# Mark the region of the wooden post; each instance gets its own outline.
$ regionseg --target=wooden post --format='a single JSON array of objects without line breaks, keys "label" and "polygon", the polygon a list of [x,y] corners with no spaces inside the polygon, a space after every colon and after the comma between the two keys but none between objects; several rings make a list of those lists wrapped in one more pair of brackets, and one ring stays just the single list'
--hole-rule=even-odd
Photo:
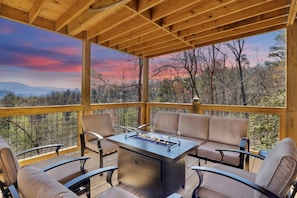
[{"label": "wooden post", "polygon": [[286,131],[285,133],[287,137],[292,137],[297,143],[297,24],[296,22],[292,25],[287,27],[287,99],[286,120]]},{"label": "wooden post", "polygon": [[90,74],[91,68],[90,70],[91,64],[91,44],[90,40],[87,39],[87,33],[85,32],[83,33],[82,48],[82,85],[81,92],[82,98],[81,103],[84,107],[84,113],[82,114],[89,114],[91,113],[90,106]]},{"label": "wooden post", "polygon": [[[145,105],[146,106],[147,101],[148,103],[149,91],[149,59],[146,57],[143,58],[143,62],[142,81],[142,101]],[[147,123],[147,116],[151,114],[148,111],[147,113],[147,108],[143,108],[144,111],[142,113],[141,111],[142,123],[139,124],[142,124]]]},{"label": "wooden post", "polygon": [[149,92],[148,94],[149,87],[148,89],[149,83],[149,59],[145,57],[144,59],[143,57],[143,70],[142,74],[143,74],[142,78],[143,80],[142,85],[143,83],[142,90],[142,102],[148,102],[148,98]]}]

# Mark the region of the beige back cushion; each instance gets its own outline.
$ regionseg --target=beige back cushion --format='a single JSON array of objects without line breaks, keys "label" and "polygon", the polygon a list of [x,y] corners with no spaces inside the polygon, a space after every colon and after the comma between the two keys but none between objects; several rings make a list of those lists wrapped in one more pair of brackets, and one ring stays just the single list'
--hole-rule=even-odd
[{"label": "beige back cushion", "polygon": [[209,124],[209,120],[210,116],[206,115],[189,113],[180,113],[179,118],[178,127],[178,131],[182,133],[180,134],[183,136],[194,138],[202,139],[207,140],[208,136]]},{"label": "beige back cushion", "polygon": [[156,117],[154,129],[155,132],[163,132],[176,134],[176,133],[178,129],[178,119],[179,115],[178,113],[170,112],[157,112]]},{"label": "beige back cushion", "polygon": [[63,198],[71,198],[78,197],[77,195],[58,182],[38,168],[30,165],[26,165],[19,169],[18,178],[17,176],[18,182],[18,189],[21,194],[23,198]]},{"label": "beige back cushion", "polygon": [[[297,174],[297,155],[296,146],[294,140],[290,138],[286,138],[276,144],[276,145],[265,159],[262,164],[256,177],[255,182],[257,184],[264,187],[273,192],[277,195],[281,197],[285,197],[289,190],[290,186],[295,179]],[[254,197],[261,197],[261,193],[254,191]]]},{"label": "beige back cushion", "polygon": [[238,146],[242,138],[243,137],[247,136],[248,120],[246,119],[231,118],[221,117],[216,117],[212,116],[211,118],[210,116],[209,129],[209,140],[212,141],[231,145]]},{"label": "beige back cushion", "polygon": [[17,175],[19,167],[19,165],[14,152],[11,149],[7,142],[1,138],[0,139],[0,181],[6,185],[7,186],[8,186],[15,183],[17,180]]},{"label": "beige back cushion", "polygon": [[[113,129],[111,118],[110,119],[110,114],[106,113],[102,114],[94,115],[88,115],[82,116],[82,127],[84,132],[94,132],[99,134],[104,137],[114,135],[115,133]],[[97,138],[95,137],[90,135],[86,135],[87,140],[92,140]]]}]

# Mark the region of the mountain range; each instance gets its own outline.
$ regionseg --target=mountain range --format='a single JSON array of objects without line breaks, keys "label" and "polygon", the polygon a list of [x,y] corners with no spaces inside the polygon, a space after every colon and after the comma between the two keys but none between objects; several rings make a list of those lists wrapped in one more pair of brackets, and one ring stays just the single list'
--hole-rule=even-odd
[{"label": "mountain range", "polygon": [[29,86],[22,83],[14,82],[0,82],[0,98],[2,98],[7,95],[8,92],[13,92],[15,95],[23,97],[35,96],[39,96],[46,95],[52,92],[53,91],[65,91],[70,89],[65,88],[47,87]]}]

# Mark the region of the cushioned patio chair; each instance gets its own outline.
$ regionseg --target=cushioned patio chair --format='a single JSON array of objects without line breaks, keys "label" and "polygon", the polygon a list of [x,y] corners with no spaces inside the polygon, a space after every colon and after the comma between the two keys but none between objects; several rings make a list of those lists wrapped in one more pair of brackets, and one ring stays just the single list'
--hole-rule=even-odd
[{"label": "cushioned patio chair", "polygon": [[[192,169],[196,171],[199,177],[199,183],[193,192],[192,197],[201,197],[199,198],[208,197],[240,197],[244,198],[257,197],[267,197],[271,198],[276,197],[295,196],[296,190],[297,162],[297,155],[296,146],[294,140],[290,138],[286,138],[276,144],[276,145],[262,163],[258,173],[249,172],[245,170],[217,163],[216,163],[211,167],[193,166]],[[239,152],[263,159],[262,157],[243,151],[239,151]],[[290,195],[290,190],[293,185],[294,192]],[[232,152],[237,152],[234,150],[229,150]]]},{"label": "cushioned patio chair", "polygon": [[116,152],[118,147],[114,144],[107,141],[106,137],[112,136],[116,134],[114,128],[120,128],[126,131],[127,129],[126,127],[120,126],[113,126],[112,123],[111,118],[109,113],[102,113],[104,114],[92,115],[86,115],[82,116],[82,126],[83,132],[80,136],[81,144],[81,156],[84,156],[84,152],[85,150],[86,149],[90,150],[99,154],[99,168],[103,168],[103,157],[112,154]]},{"label": "cushioned patio chair", "polygon": [[116,186],[113,186],[111,182],[112,174],[118,167],[111,166],[91,171],[76,178],[63,185],[55,180],[47,174],[46,174],[40,169],[36,167],[28,165],[29,166],[23,166],[19,171],[17,177],[17,182],[18,188],[16,189],[14,185],[9,187],[11,191],[14,198],[50,198],[74,198],[79,197],[69,189],[77,188],[76,186],[86,180],[88,180],[93,176],[107,172],[106,177],[106,181],[112,186],[96,197],[101,198],[118,198],[116,197],[125,198],[136,198],[138,197],[129,192],[123,189]]},{"label": "cushioned patio chair", "polygon": [[154,123],[146,124],[144,124],[138,127],[138,129],[145,129],[145,127],[150,127],[150,130],[157,133],[160,133],[171,136],[176,136],[177,132],[179,116],[179,114],[174,112],[163,112],[161,111],[156,113],[156,117]]},{"label": "cushioned patio chair", "polygon": [[[64,184],[72,179],[77,177],[87,171],[84,167],[86,161],[89,157],[71,157],[67,155],[64,155],[45,160],[39,163],[35,164],[36,166],[40,167],[55,179],[60,182]],[[6,141],[0,138],[0,186],[2,193],[3,197],[10,197],[10,192],[8,186],[16,184],[18,171],[20,167],[15,153],[12,150]],[[89,198],[90,196],[90,181],[86,181],[85,183],[80,183],[79,188],[75,189],[76,194],[81,194],[86,193]],[[50,145],[57,147],[56,151],[58,154],[58,150],[62,146],[59,144],[55,145]],[[40,146],[42,147],[36,147],[39,149],[43,149],[51,146]],[[20,154],[33,151],[35,149],[30,149]]]}]

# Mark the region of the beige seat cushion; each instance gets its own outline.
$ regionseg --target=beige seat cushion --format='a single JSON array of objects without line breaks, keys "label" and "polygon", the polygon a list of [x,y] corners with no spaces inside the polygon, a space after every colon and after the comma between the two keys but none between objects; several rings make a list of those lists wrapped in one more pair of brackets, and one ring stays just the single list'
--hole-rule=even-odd
[{"label": "beige seat cushion", "polygon": [[99,198],[138,198],[138,197],[123,189],[116,186],[115,186],[113,187],[112,187],[108,189],[102,193],[98,196],[96,197]]},{"label": "beige seat cushion", "polygon": [[[115,152],[116,151],[117,151],[118,146],[106,140],[106,138],[105,138],[101,140],[100,139],[101,146],[103,150],[103,155]],[[89,141],[87,141],[85,143],[86,147],[94,151],[99,152],[98,148],[97,139]]]},{"label": "beige seat cushion", "polygon": [[[203,182],[200,188],[199,189],[199,197],[202,198],[236,198],[240,197],[241,198],[249,198],[253,197],[253,189],[248,187],[247,186],[229,178],[217,175],[218,174],[209,173],[205,173],[208,175],[203,178]],[[211,166],[214,168],[226,171],[237,175],[247,179],[251,181],[255,181],[256,175],[255,173],[249,172],[242,169],[232,167],[224,165],[217,163],[216,163]]]},{"label": "beige seat cushion", "polygon": [[7,142],[1,138],[0,139],[0,181],[4,183],[7,187],[8,186],[15,183],[17,180],[17,175],[19,167],[19,164],[16,158],[15,154],[11,149]]},{"label": "beige seat cushion", "polygon": [[77,195],[65,187],[54,179],[48,175],[46,174],[38,168],[30,165],[23,167],[19,169],[18,178],[17,176],[18,182],[18,189],[21,194],[24,198],[73,198],[78,197]]},{"label": "beige seat cushion", "polygon": [[156,117],[154,129],[155,132],[164,132],[169,134],[176,135],[176,133],[178,129],[178,121],[179,115],[178,113],[170,112],[157,112]]},{"label": "beige seat cushion", "polygon": [[185,137],[197,138],[198,139],[207,140],[208,138],[209,124],[209,120],[210,116],[206,115],[189,113],[180,113],[179,118],[178,127],[178,131],[182,133],[180,134]]},{"label": "beige seat cushion", "polygon": [[[64,184],[72,179],[77,177],[81,175],[83,173],[82,172],[80,168],[80,161],[77,161],[66,164],[64,164],[63,167],[55,168],[45,172],[48,174],[56,180],[63,184]],[[68,155],[61,155],[63,156],[56,157],[43,161],[33,164],[31,164],[41,169],[52,164],[54,164],[60,162],[64,160],[71,159],[72,157]]]},{"label": "beige seat cushion", "polygon": [[[271,151],[265,159],[262,164],[260,168],[256,178],[255,183],[273,192],[283,198],[288,192],[291,184],[296,179],[297,173],[297,153],[295,143],[293,139],[289,138],[285,138],[277,144]],[[255,197],[262,197],[259,192],[255,191]]]},{"label": "beige seat cushion", "polygon": [[[214,142],[206,142],[197,148],[199,157],[202,157],[220,162],[222,158],[221,155],[216,149],[220,148],[221,149],[233,149],[238,150],[239,148],[239,146],[228,145],[226,144]],[[240,163],[239,153],[233,152],[224,152],[224,158],[223,162],[231,165],[238,166]]]}]

